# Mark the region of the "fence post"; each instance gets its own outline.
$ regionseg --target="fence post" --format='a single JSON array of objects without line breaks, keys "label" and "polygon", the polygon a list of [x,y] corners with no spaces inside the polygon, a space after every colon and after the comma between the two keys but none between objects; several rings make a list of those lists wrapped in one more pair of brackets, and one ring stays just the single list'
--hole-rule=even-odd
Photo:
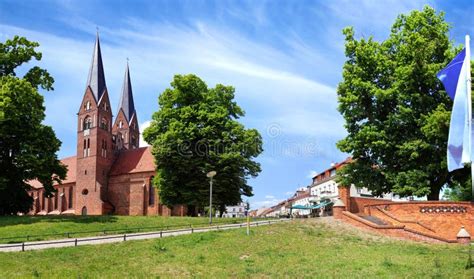
[{"label": "fence post", "polygon": [[194,231],[193,227],[191,225],[191,233],[195,232]]},{"label": "fence post", "polygon": [[160,231],[160,238],[162,238],[162,231]]},{"label": "fence post", "polygon": [[126,234],[124,234],[123,241],[126,241]]},{"label": "fence post", "polygon": [[77,246],[78,242],[77,237],[75,240],[75,246]]},{"label": "fence post", "polygon": [[25,244],[23,241],[22,246],[22,252],[26,251],[25,250]]}]

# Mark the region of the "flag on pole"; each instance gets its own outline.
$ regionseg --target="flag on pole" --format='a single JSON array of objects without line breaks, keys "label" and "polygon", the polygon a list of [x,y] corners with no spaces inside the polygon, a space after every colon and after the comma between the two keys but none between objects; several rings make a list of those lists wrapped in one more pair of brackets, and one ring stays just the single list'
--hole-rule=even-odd
[{"label": "flag on pole", "polygon": [[470,67],[470,58],[468,54],[469,50],[463,49],[448,65],[437,74],[438,79],[442,82],[448,94],[453,101],[453,106],[451,115],[449,132],[447,154],[447,159],[448,171],[452,171],[464,167],[464,164],[471,162],[471,129],[471,95],[468,86]]}]

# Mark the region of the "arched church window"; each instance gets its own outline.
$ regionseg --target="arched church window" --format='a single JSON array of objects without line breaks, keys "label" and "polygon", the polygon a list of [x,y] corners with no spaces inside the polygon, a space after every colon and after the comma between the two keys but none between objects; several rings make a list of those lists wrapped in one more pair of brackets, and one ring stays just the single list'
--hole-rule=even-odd
[{"label": "arched church window", "polygon": [[105,130],[108,130],[108,122],[106,118],[102,118],[101,122],[100,127]]},{"label": "arched church window", "polygon": [[81,211],[81,215],[86,216],[87,214],[87,208],[84,206]]},{"label": "arched church window", "polygon": [[85,110],[88,111],[91,109],[91,105],[90,101],[87,101],[84,106]]},{"label": "arched church window", "polygon": [[121,120],[119,123],[119,128],[122,128],[123,126],[123,122]]},{"label": "arched church window", "polygon": [[104,103],[103,107],[106,112],[108,110],[107,103]]},{"label": "arched church window", "polygon": [[153,181],[154,177],[153,176],[150,178],[149,187],[149,206],[154,205],[155,201],[155,190],[153,185]]},{"label": "arched church window", "polygon": [[45,206],[46,202],[45,192],[43,190],[41,195],[42,197],[42,202],[41,209],[44,210],[45,210]]},{"label": "arched church window", "polygon": [[87,143],[86,156],[89,156],[90,154],[90,139],[87,139]]},{"label": "arched church window", "polygon": [[83,124],[83,130],[87,130],[91,128],[92,126],[92,120],[90,116],[88,116],[84,119]]},{"label": "arched church window", "polygon": [[107,155],[107,142],[104,138],[102,141],[101,151],[102,157],[105,157],[106,159]]},{"label": "arched church window", "polygon": [[84,142],[83,149],[83,157],[87,157],[87,148],[86,139],[84,139],[83,144]]},{"label": "arched church window", "polygon": [[71,209],[72,209],[73,205],[73,187],[69,187],[69,197],[68,208]]},{"label": "arched church window", "polygon": [[54,195],[54,210],[57,210],[58,208],[58,195],[57,191]]}]

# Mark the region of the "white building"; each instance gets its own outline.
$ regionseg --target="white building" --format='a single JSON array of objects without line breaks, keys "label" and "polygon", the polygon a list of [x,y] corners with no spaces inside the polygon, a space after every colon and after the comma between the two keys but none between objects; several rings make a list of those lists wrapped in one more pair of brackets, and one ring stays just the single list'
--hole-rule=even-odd
[{"label": "white building", "polygon": [[241,218],[246,217],[246,203],[243,202],[239,204],[234,206],[226,206],[226,212],[223,213],[222,217],[225,218]]},{"label": "white building", "polygon": [[[309,192],[305,192],[294,198],[290,201],[293,207],[298,206],[303,206],[308,207],[312,205],[310,201],[311,197]],[[310,209],[292,209],[292,215],[295,216],[308,216],[312,213]]]},{"label": "white building", "polygon": [[[349,163],[351,159],[348,158],[342,162],[336,164],[332,164],[330,168],[314,176],[310,191],[312,197],[313,196],[315,201],[319,201],[329,199],[333,201],[338,198],[339,194],[338,187],[338,183],[336,182],[337,172],[340,168]],[[360,188],[351,185],[350,190],[350,197],[360,197],[377,198],[393,200],[407,200],[405,199],[400,199],[398,195],[395,195],[391,193],[385,194],[380,197],[375,197],[370,190],[364,187]]]}]

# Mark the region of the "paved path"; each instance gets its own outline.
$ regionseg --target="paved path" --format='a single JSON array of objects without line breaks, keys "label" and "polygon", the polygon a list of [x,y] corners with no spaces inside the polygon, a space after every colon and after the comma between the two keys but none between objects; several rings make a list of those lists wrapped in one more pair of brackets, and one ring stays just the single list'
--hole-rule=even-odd
[{"label": "paved path", "polygon": [[[196,228],[190,228],[174,230],[159,231],[139,233],[113,235],[77,238],[71,239],[71,238],[47,241],[28,242],[12,244],[0,244],[0,252],[15,252],[31,250],[39,250],[43,249],[67,247],[85,245],[95,245],[107,243],[112,243],[133,240],[138,240],[158,238],[182,235],[201,232],[205,232],[219,230],[224,230],[242,228],[246,228],[246,223],[242,223],[238,224],[233,224]],[[288,221],[290,219],[277,219],[279,220],[259,221],[250,223],[251,227],[266,225]]]}]

